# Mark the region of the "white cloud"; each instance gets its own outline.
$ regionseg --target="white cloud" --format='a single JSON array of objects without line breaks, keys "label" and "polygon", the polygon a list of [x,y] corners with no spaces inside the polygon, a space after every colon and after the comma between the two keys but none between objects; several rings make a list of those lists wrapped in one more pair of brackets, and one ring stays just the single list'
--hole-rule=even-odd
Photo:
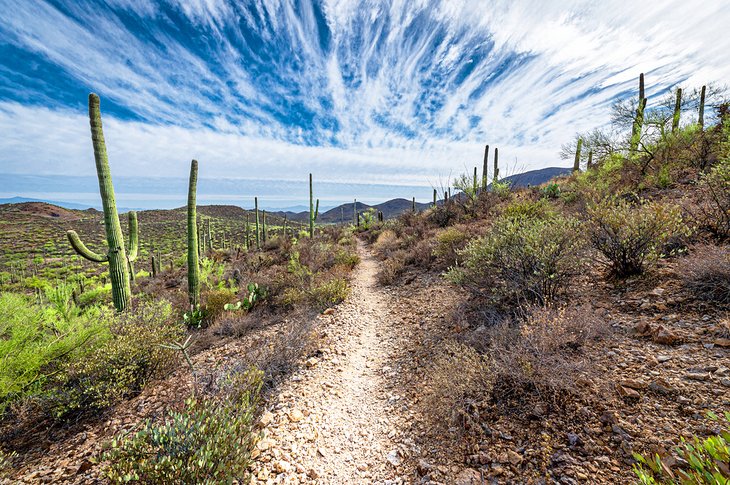
[{"label": "white cloud", "polygon": [[[0,40],[43,55],[83,84],[136,113],[143,121],[135,122],[105,117],[112,169],[121,174],[185,176],[190,157],[198,157],[210,176],[246,176],[251,172],[265,178],[302,179],[310,171],[320,171],[328,180],[421,184],[480,162],[484,143],[500,147],[501,158],[525,169],[566,164],[557,159],[558,147],[575,133],[608,121],[607,105],[621,92],[635,89],[638,72],[646,72],[648,94],[657,95],[679,82],[697,84],[726,79],[730,74],[730,42],[724,32],[730,13],[722,3],[679,0],[641,2],[572,0],[564,2],[455,0],[429,1],[326,0],[324,10],[333,48],[322,48],[318,22],[310,3],[285,0],[261,0],[251,3],[254,13],[226,0],[169,1],[209,43],[205,56],[179,38],[153,28],[149,33],[154,42],[139,38],[106,10],[68,4],[78,21],[40,0],[25,0],[21,6],[9,0],[0,0]],[[0,102],[1,173],[86,173],[92,165],[86,115],[59,106],[35,107]],[[115,0],[111,3],[153,24],[163,16],[163,4],[147,1]],[[257,56],[271,55],[269,83],[246,63]],[[246,33],[259,37],[267,50],[277,45],[294,54],[261,53],[243,41]],[[285,118],[300,105],[313,116],[293,124]]]}]

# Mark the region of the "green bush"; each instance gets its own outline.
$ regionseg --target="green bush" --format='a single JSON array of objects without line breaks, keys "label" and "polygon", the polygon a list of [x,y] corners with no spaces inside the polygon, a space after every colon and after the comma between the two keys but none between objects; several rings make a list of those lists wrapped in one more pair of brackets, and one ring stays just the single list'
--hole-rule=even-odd
[{"label": "green bush", "polygon": [[448,266],[455,264],[457,260],[458,251],[462,250],[470,238],[463,229],[452,227],[439,232],[436,237],[436,246],[433,250],[433,255],[443,260]]},{"label": "green bush", "polygon": [[560,197],[561,193],[561,189],[558,184],[553,182],[554,183],[549,183],[545,186],[540,189],[540,193],[542,197],[550,199],[555,199]]},{"label": "green bush", "polygon": [[647,263],[654,261],[662,256],[662,250],[670,240],[690,233],[683,221],[680,208],[655,202],[640,201],[637,205],[612,196],[589,206],[587,210],[589,219],[588,232],[591,243],[606,259],[613,273],[619,276],[627,276],[642,273]]},{"label": "green bush", "polygon": [[98,311],[80,315],[73,313],[69,314],[69,318],[60,318],[55,309],[34,305],[27,296],[3,292],[0,296],[0,412],[13,401],[40,392],[56,365],[62,361],[77,358],[92,344],[98,345],[109,338],[109,331],[99,315]]},{"label": "green bush", "polygon": [[150,379],[160,376],[176,362],[176,354],[160,345],[179,339],[183,332],[183,327],[172,322],[172,307],[167,301],[158,301],[144,304],[128,312],[108,314],[103,324],[108,328],[109,336],[103,345],[96,345],[79,357],[68,361],[61,367],[45,397],[49,402],[53,414],[59,419],[91,410],[103,408],[139,392]]},{"label": "green bush", "polygon": [[238,395],[223,399],[211,397],[191,398],[187,400],[183,412],[171,412],[162,423],[146,422],[140,430],[128,436],[118,436],[111,442],[110,449],[101,456],[108,463],[105,474],[113,483],[136,481],[143,483],[185,483],[206,484],[231,483],[236,480],[240,483],[248,483],[247,476],[251,460],[251,454],[259,437],[255,431],[254,416],[262,381],[260,371],[250,371],[252,377],[246,380],[246,390],[238,389]]},{"label": "green bush", "polygon": [[[692,442],[688,442],[682,436],[681,443],[675,450],[680,459],[676,460],[679,466],[675,470],[666,464],[657,453],[651,458],[646,458],[637,452],[634,456],[638,463],[632,468],[641,482],[646,485],[660,484],[665,485],[727,485],[730,481],[730,431],[725,423],[724,429],[717,434],[704,439],[693,437]],[[712,421],[719,421],[718,416],[711,412],[708,416]],[[724,412],[725,420],[730,423],[730,413]]]},{"label": "green bush", "polygon": [[360,261],[360,259],[356,252],[348,248],[342,248],[337,251],[335,258],[335,264],[343,265],[351,269],[355,267]]},{"label": "green bush", "polygon": [[701,199],[699,202],[700,216],[699,218],[702,225],[719,238],[726,238],[730,237],[730,158],[726,158],[715,166],[706,174],[702,176],[700,185],[701,189]]},{"label": "green bush", "polygon": [[554,299],[567,284],[568,278],[575,272],[578,261],[577,253],[581,247],[580,224],[575,219],[557,216],[545,219],[520,217],[499,219],[488,235],[471,241],[459,254],[462,264],[449,270],[447,277],[453,282],[467,286],[479,292],[490,291],[500,299],[535,302],[542,304]]},{"label": "green bush", "polygon": [[350,288],[347,282],[344,278],[333,278],[322,283],[313,286],[309,293],[312,303],[316,308],[323,309],[330,307],[337,304],[346,299],[350,292]]}]

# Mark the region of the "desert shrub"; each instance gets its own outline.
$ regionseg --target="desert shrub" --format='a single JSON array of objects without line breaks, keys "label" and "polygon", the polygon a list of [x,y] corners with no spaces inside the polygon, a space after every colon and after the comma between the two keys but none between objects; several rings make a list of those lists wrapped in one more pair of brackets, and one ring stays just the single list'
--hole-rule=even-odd
[{"label": "desert shrub", "polygon": [[255,430],[254,415],[262,382],[260,371],[250,371],[256,373],[255,378],[245,380],[247,387],[235,397],[218,398],[206,396],[187,399],[183,412],[171,412],[162,423],[146,422],[139,431],[127,436],[119,436],[111,442],[110,448],[101,458],[107,462],[106,475],[114,484],[135,481],[143,483],[198,483],[203,484],[232,483],[235,479],[240,483],[246,483],[252,453],[259,437]]},{"label": "desert shrub", "polygon": [[0,449],[0,479],[8,478],[10,472],[13,467],[13,461],[17,454],[17,452],[7,453]]},{"label": "desert shrub", "polygon": [[438,227],[444,228],[454,223],[459,218],[459,213],[455,204],[451,203],[445,203],[432,209],[428,214],[428,221]]},{"label": "desert shrub", "polygon": [[109,331],[98,311],[84,314],[71,313],[68,318],[59,318],[57,311],[48,307],[42,307],[35,305],[24,295],[2,292],[0,296],[0,412],[10,403],[21,398],[33,395],[41,391],[54,367],[65,360],[77,358],[90,346],[105,341],[109,336]]},{"label": "desert shrub", "polygon": [[502,213],[502,217],[513,219],[523,218],[528,219],[546,219],[556,215],[556,211],[552,207],[546,200],[530,201],[532,200],[516,200],[505,206]]},{"label": "desert shrub", "polygon": [[309,298],[314,307],[320,309],[325,309],[341,302],[349,295],[350,289],[347,281],[343,278],[332,278],[321,283],[314,285],[309,292]]},{"label": "desert shrub", "polygon": [[730,248],[714,246],[700,246],[693,249],[690,255],[680,261],[678,272],[684,287],[699,299],[706,300],[714,304],[725,307],[730,306]]},{"label": "desert shrub", "polygon": [[499,198],[504,199],[508,199],[512,192],[511,182],[507,181],[500,181],[492,183],[491,188],[492,193],[496,194]]},{"label": "desert shrub", "polygon": [[384,261],[376,277],[379,284],[386,286],[395,283],[405,270],[406,264],[407,252],[403,250],[398,250],[391,255],[386,261]]},{"label": "desert shrub", "polygon": [[226,288],[220,288],[222,289],[211,290],[203,294],[205,304],[204,317],[202,321],[207,326],[214,324],[224,311],[225,305],[232,303],[236,297],[236,293],[230,289]]},{"label": "desert shrub", "polygon": [[560,216],[543,219],[519,217],[499,219],[486,236],[472,240],[459,254],[463,264],[451,269],[447,275],[450,280],[478,292],[489,291],[500,300],[545,303],[555,299],[566,287],[570,276],[576,271],[579,260],[577,254],[582,245],[578,221]]},{"label": "desert shrub", "polygon": [[[490,399],[494,382],[493,367],[491,361],[485,356],[481,355],[472,347],[456,342],[448,342],[438,351],[429,367],[424,385],[424,402],[426,410],[437,422],[460,425],[466,427],[470,425],[470,409],[476,403]],[[456,380],[453,376],[460,376]]]},{"label": "desert shrub", "polygon": [[382,256],[387,256],[398,248],[399,243],[397,234],[391,229],[387,229],[381,232],[374,244],[374,248],[376,252]]},{"label": "desert shrub", "polygon": [[[722,485],[730,483],[730,430],[728,426],[730,419],[730,413],[724,412],[725,422],[721,430],[716,434],[703,439],[693,435],[691,442],[681,437],[681,445],[675,448],[679,460],[664,461],[657,453],[649,459],[635,452],[634,457],[638,462],[632,468],[642,484],[649,485]],[[709,413],[708,418],[718,423],[719,419],[715,413]],[[668,463],[676,463],[675,469]]]},{"label": "desert shrub", "polygon": [[139,392],[150,379],[160,376],[176,362],[176,356],[169,350],[160,346],[178,339],[183,333],[183,327],[173,322],[171,305],[162,299],[151,303],[142,304],[128,312],[107,314],[104,323],[109,329],[110,336],[103,344],[94,346],[81,357],[69,361],[60,367],[43,399],[47,401],[53,414],[58,418],[63,418],[95,409],[103,408]]},{"label": "desert shrub", "polygon": [[493,357],[494,397],[497,401],[504,400],[525,399],[530,396],[556,404],[563,402],[566,397],[580,392],[576,387],[576,381],[588,374],[591,370],[581,350],[585,344],[602,336],[603,328],[591,309],[586,307],[576,307],[569,310],[544,307],[531,309],[526,318],[497,325],[487,330],[487,345],[485,352]]},{"label": "desert shrub", "polygon": [[433,250],[433,254],[444,262],[448,266],[455,264],[457,260],[457,252],[463,249],[469,239],[468,234],[461,228],[451,227],[439,232],[436,236],[436,245]]},{"label": "desert shrub", "polygon": [[716,236],[723,239],[730,237],[730,157],[720,162],[701,178],[700,185],[699,218],[700,224]]},{"label": "desert shrub", "polygon": [[424,238],[409,245],[406,251],[407,255],[405,261],[405,265],[411,265],[422,268],[430,268],[431,264],[434,260],[434,256],[433,252],[434,248],[433,241],[429,238]]},{"label": "desert shrub", "polygon": [[641,201],[637,204],[633,204],[623,199],[615,198],[608,198],[587,208],[589,221],[588,232],[591,243],[605,258],[613,273],[619,276],[627,276],[642,273],[646,264],[654,261],[662,256],[662,248],[673,238],[687,234],[689,231],[683,220],[680,209],[676,207],[656,202]]},{"label": "desert shrub", "polygon": [[561,193],[561,189],[559,184],[553,182],[549,183],[540,189],[541,196],[550,199],[556,199],[560,197]]},{"label": "desert shrub", "polygon": [[109,304],[111,301],[111,285],[109,284],[85,291],[77,297],[78,305],[82,309],[104,304]]},{"label": "desert shrub", "polygon": [[355,267],[360,261],[360,259],[356,252],[349,248],[340,248],[337,252],[335,256],[334,262],[338,265],[343,265],[351,269]]}]

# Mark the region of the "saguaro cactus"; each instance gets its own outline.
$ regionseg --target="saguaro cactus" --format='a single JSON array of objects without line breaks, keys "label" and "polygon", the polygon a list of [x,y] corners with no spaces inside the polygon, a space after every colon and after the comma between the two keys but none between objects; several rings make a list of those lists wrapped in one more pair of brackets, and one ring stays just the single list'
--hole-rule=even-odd
[{"label": "saguaro cactus", "polygon": [[488,182],[488,163],[489,149],[489,145],[486,145],[485,147],[483,164],[482,181],[482,190],[485,191],[487,190]]},{"label": "saguaro cactus", "polygon": [[632,135],[630,143],[630,152],[635,152],[638,147],[640,141],[643,125],[644,113],[648,99],[645,97],[644,74],[641,72],[639,79],[639,95],[636,115],[632,127]]},{"label": "saguaro cactus", "polygon": [[107,254],[98,254],[88,249],[83,243],[76,232],[72,230],[67,232],[68,239],[74,250],[81,256],[93,262],[109,262],[109,272],[112,285],[112,297],[114,305],[117,311],[124,311],[129,305],[131,298],[131,291],[129,265],[137,256],[138,242],[136,212],[129,212],[130,248],[129,258],[126,252],[119,217],[117,211],[113,186],[103,132],[100,110],[100,100],[97,94],[91,93],[88,98],[89,116],[95,161],[104,214],[104,220],[108,249]]},{"label": "saguaro cactus", "polygon": [[433,207],[435,208],[437,205],[437,189],[433,189]]},{"label": "saguaro cactus", "polygon": [[706,92],[706,87],[704,84],[701,89],[699,109],[698,123],[701,130],[704,128],[704,112]]},{"label": "saguaro cactus", "polygon": [[262,238],[262,242],[265,244],[267,239],[268,233],[267,235],[266,215],[266,211],[262,209],[262,235],[261,233]]},{"label": "saguaro cactus", "polygon": [[675,105],[674,109],[672,125],[672,132],[673,134],[678,130],[680,121],[681,112],[682,90],[681,88],[677,88],[676,95]]},{"label": "saguaro cactus", "polygon": [[479,186],[478,181],[478,172],[477,167],[474,167],[473,184],[473,192],[474,196],[476,196],[478,191]]},{"label": "saguaro cactus", "polygon": [[587,170],[589,170],[591,169],[593,164],[592,165],[593,151],[591,150],[589,150],[588,158],[587,163]]},{"label": "saguaro cactus", "polygon": [[358,200],[354,199],[353,208],[353,224],[355,225],[359,225],[358,223],[359,221],[357,209],[357,201]]},{"label": "saguaro cactus", "polygon": [[584,139],[580,138],[579,137],[577,144],[577,146],[575,156],[573,169],[573,173],[581,171],[580,170],[581,148],[582,148],[583,140]]},{"label": "saguaro cactus", "polygon": [[199,305],[200,296],[199,275],[197,222],[196,207],[196,190],[197,184],[198,164],[197,160],[192,160],[190,172],[188,197],[187,214],[188,264],[188,285],[189,301],[192,307]]},{"label": "saguaro cactus", "polygon": [[256,248],[260,250],[260,239],[259,220],[258,199],[259,198],[255,197],[255,234]]},{"label": "saguaro cactus", "polygon": [[499,175],[498,160],[498,148],[495,147],[494,152],[494,158],[493,179],[493,184],[497,184]]},{"label": "saguaro cactus", "polygon": [[416,211],[416,201],[414,196],[412,199],[412,212],[415,213]]},{"label": "saguaro cactus", "polygon": [[311,239],[314,235],[314,226],[315,222],[318,217],[319,205],[319,199],[316,199],[316,208],[314,204],[313,189],[313,184],[312,175],[310,172],[309,177],[309,200],[310,204],[309,217],[309,234]]}]

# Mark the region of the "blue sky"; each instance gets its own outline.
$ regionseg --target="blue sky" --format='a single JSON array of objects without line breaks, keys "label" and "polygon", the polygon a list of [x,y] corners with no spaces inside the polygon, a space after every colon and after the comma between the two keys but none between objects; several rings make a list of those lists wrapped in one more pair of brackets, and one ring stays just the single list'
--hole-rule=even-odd
[{"label": "blue sky", "polygon": [[[93,158],[86,114],[86,96],[91,90],[100,94],[112,170],[116,177],[186,177],[191,157],[200,159],[201,178],[305,181],[310,170],[318,181],[428,187],[479,163],[486,143],[498,147],[507,172],[570,164],[558,158],[559,147],[577,132],[607,123],[612,100],[635,91],[638,73],[646,72],[648,94],[658,97],[676,85],[694,86],[728,79],[730,72],[730,41],[724,29],[730,22],[730,10],[724,1],[523,1],[446,0],[440,1],[306,0],[107,0],[0,0],[0,175],[93,175]],[[23,195],[5,185],[0,195]]]}]

